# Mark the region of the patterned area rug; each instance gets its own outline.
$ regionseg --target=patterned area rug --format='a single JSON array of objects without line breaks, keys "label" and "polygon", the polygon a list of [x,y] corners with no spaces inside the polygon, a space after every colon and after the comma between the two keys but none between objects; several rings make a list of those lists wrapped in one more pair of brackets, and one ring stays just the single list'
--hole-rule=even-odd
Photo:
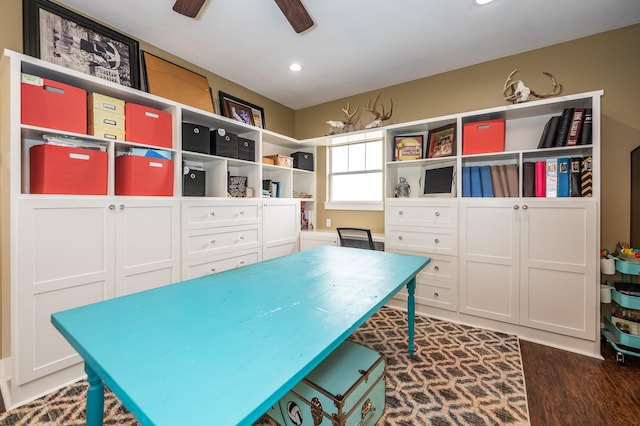
[{"label": "patterned area rug", "polygon": [[[384,307],[353,334],[352,339],[385,355],[387,362],[387,384],[385,413],[377,425],[417,426],[422,425],[444,426],[449,425],[529,425],[526,392],[518,339],[514,336],[417,316],[415,337],[416,353],[412,358],[407,353],[406,312]],[[64,388],[28,404],[0,415],[0,426],[20,425],[81,426],[85,424],[86,381],[82,381]],[[113,394],[106,391],[104,425],[138,425],[133,416],[124,408]],[[275,424],[267,418],[262,418],[256,425]]]}]

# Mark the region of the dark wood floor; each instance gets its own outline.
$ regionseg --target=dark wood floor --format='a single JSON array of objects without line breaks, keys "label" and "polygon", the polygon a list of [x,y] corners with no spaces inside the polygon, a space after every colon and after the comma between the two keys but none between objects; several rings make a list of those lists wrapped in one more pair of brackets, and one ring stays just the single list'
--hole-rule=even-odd
[{"label": "dark wood floor", "polygon": [[[524,369],[531,426],[604,426],[609,425],[640,426],[640,358],[627,356],[623,365],[617,363],[615,353],[608,345],[603,348],[604,361],[524,341],[520,342]],[[4,412],[5,408],[0,399],[0,412]]]}]

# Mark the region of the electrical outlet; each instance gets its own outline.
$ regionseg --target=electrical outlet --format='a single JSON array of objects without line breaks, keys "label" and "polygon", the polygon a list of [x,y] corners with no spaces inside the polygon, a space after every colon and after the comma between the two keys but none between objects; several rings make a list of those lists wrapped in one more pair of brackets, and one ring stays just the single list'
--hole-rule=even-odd
[{"label": "electrical outlet", "polygon": [[329,228],[331,227],[331,219],[326,219],[326,227]]}]

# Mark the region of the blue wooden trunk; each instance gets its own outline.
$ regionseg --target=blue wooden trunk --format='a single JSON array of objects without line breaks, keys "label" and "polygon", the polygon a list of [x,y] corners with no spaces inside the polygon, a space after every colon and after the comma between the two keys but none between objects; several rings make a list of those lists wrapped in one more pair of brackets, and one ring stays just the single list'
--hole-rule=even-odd
[{"label": "blue wooden trunk", "polygon": [[383,357],[377,352],[350,341],[345,341],[305,378],[297,385],[268,412],[269,416],[282,425],[291,426],[355,426],[374,425],[382,415],[385,407],[385,373],[386,365]]}]

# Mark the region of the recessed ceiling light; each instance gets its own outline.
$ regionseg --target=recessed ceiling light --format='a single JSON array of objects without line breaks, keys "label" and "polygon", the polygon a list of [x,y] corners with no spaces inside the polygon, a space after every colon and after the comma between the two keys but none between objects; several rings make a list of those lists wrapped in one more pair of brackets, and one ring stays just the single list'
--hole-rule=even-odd
[{"label": "recessed ceiling light", "polygon": [[494,0],[474,0],[474,3],[477,5],[485,5],[490,3]]},{"label": "recessed ceiling light", "polygon": [[297,72],[302,70],[302,66],[300,64],[294,63],[290,65],[289,68],[292,71]]}]

